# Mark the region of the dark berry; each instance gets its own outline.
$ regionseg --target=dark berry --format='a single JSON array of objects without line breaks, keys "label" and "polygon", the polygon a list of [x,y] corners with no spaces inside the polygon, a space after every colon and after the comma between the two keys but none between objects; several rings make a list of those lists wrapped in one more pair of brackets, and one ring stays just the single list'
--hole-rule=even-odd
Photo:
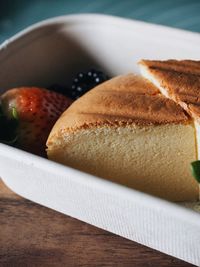
[{"label": "dark berry", "polygon": [[79,72],[75,78],[74,78],[71,89],[71,96],[73,99],[77,99],[91,89],[105,81],[108,80],[108,77],[101,71],[93,69],[92,69],[87,72]]}]

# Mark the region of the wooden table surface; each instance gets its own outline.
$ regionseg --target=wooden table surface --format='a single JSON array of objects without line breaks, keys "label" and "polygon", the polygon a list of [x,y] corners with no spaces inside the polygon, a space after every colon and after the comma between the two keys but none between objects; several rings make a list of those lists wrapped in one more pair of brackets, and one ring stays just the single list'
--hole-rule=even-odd
[{"label": "wooden table surface", "polygon": [[191,267],[192,265],[141,245],[82,222],[75,219],[39,205],[18,196],[9,190],[0,179],[0,267],[15,267],[13,266],[25,267],[40,266],[38,267],[53,266],[68,266],[118,266],[151,267],[155,266],[164,267],[170,266],[183,267]]}]

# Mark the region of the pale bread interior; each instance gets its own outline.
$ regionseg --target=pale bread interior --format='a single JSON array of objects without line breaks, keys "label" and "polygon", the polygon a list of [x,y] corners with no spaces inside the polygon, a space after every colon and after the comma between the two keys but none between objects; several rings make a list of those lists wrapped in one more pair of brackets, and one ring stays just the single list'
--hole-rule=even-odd
[{"label": "pale bread interior", "polygon": [[159,197],[174,201],[190,201],[197,200],[199,195],[199,187],[197,182],[192,176],[190,170],[190,162],[197,160],[197,153],[194,123],[181,107],[160,94],[158,89],[151,83],[140,76],[131,74],[117,77],[116,77],[93,89],[77,100],[64,112],[53,128],[47,142],[48,147],[47,151],[49,159],[56,161],[63,164],[124,185]]}]

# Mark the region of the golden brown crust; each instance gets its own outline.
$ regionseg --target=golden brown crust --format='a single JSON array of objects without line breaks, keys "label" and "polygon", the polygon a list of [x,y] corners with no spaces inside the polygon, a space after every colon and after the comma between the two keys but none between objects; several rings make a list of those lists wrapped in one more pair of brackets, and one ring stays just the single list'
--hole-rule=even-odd
[{"label": "golden brown crust", "polygon": [[161,95],[155,86],[141,77],[133,74],[127,74],[129,75],[119,76],[108,81],[96,87],[77,100],[64,112],[55,125],[50,135],[47,143],[50,144],[54,136],[59,134],[64,131],[73,132],[79,129],[87,128],[92,126],[112,125],[114,126],[135,124],[140,126],[157,125],[172,123],[188,123],[190,119],[179,105]]},{"label": "golden brown crust", "polygon": [[179,60],[181,61],[175,60],[159,61],[153,60],[142,60],[139,64],[148,69],[148,72],[159,82],[160,86],[166,90],[170,98],[171,98],[179,104],[193,117],[200,122],[200,61],[186,60]]}]

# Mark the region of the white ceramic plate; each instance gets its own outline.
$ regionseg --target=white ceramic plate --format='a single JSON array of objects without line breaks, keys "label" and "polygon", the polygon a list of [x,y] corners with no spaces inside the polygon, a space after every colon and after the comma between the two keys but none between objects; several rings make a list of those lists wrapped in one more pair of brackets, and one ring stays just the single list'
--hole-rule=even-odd
[{"label": "white ceramic plate", "polygon": [[[3,43],[0,49],[0,85],[1,91],[18,86],[29,85],[48,86],[55,83],[64,84],[68,81],[79,71],[93,67],[102,69],[111,76],[131,72],[138,72],[137,61],[142,58],[163,59],[171,58],[182,59],[188,58],[193,59],[199,59],[200,51],[200,39],[199,34],[192,33],[109,16],[99,15],[71,15],[48,20],[27,29]],[[200,266],[200,215],[192,210],[177,205],[95,177],[5,145],[0,144],[0,175],[4,181],[13,191],[26,198],[104,229],[194,264]]]}]

